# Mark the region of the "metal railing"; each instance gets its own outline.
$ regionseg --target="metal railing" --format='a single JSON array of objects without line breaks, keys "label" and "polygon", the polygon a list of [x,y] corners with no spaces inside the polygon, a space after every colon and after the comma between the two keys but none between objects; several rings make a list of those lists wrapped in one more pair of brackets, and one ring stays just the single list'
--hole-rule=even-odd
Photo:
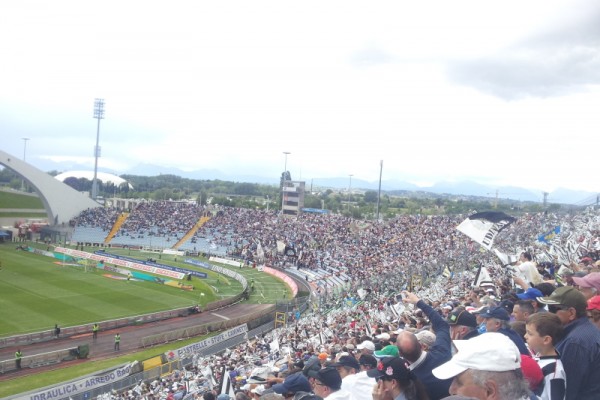
[{"label": "metal railing", "polygon": [[[53,364],[57,364],[64,360],[69,360],[77,358],[78,347],[72,348],[64,349],[28,356],[23,356],[21,359],[21,368],[34,368]],[[17,370],[15,359],[0,361],[0,373],[5,373],[10,371]]]},{"label": "metal railing", "polygon": [[[99,322],[98,323],[100,331],[113,329],[131,325],[135,325],[188,315],[189,311],[189,307],[146,314]],[[44,331],[26,334],[16,335],[8,337],[0,338],[0,348],[15,346],[23,346],[35,343],[52,340],[56,337],[54,329]],[[93,324],[83,324],[83,325],[61,328],[60,335],[66,337],[87,334],[92,335],[92,330]],[[216,303],[225,303],[228,301],[235,302],[234,298],[229,298]],[[212,305],[206,309],[212,309]]]},{"label": "metal railing", "polygon": [[[95,388],[83,393],[74,394],[67,396],[72,400],[86,400],[93,399],[103,394],[108,393],[114,390],[118,392],[131,389],[137,385],[142,381],[154,380],[170,374],[177,370],[181,370],[191,365],[196,357],[205,357],[221,353],[227,349],[238,345],[242,343],[246,340],[246,334],[242,334],[231,338],[207,348],[198,351],[191,357],[166,363],[157,367],[130,375],[122,379],[100,387]],[[247,337],[252,337],[259,336],[274,329],[274,321],[271,321],[247,332]],[[34,390],[29,392],[7,397],[7,400],[49,390],[51,387],[47,387]],[[51,386],[53,387],[63,385],[69,382],[64,382],[60,384]],[[97,372],[90,375],[97,375],[103,372]],[[84,378],[80,376],[77,380]],[[60,400],[58,397],[53,400]]]},{"label": "metal railing", "polygon": [[224,321],[214,322],[189,327],[145,337],[141,339],[141,347],[146,347],[169,342],[181,339],[207,334],[211,332],[220,331],[234,327],[260,318],[261,316],[275,311],[275,305],[265,310],[263,310],[237,318]]}]

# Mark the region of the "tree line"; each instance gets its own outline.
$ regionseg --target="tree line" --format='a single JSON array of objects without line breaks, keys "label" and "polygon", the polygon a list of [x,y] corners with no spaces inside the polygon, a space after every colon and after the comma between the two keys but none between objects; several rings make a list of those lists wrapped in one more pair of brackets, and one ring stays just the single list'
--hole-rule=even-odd
[{"label": "tree line", "polygon": [[[306,190],[304,201],[305,208],[324,209],[334,213],[344,214],[356,219],[374,220],[377,215],[377,205],[379,197],[379,217],[385,219],[392,218],[400,214],[415,215],[465,214],[475,210],[488,210],[495,209],[513,214],[544,211],[541,203],[501,200],[497,202],[491,198],[471,196],[443,195],[420,191],[382,191],[380,196],[377,191],[354,188],[350,194],[346,189],[326,188],[313,189],[312,193]],[[125,198],[159,200],[194,201],[201,205],[214,204],[235,207],[276,210],[281,209],[281,186],[283,182],[283,173],[280,186],[243,182],[191,179],[169,174],[154,176],[124,175],[120,176],[131,184],[132,188],[127,184],[116,185],[112,182],[99,182],[99,196],[106,198],[118,197]],[[0,171],[0,185],[17,189],[21,189],[21,178],[15,173],[6,168]],[[72,177],[65,180],[66,184],[81,192],[91,192],[92,180]],[[549,204],[547,211],[567,211],[563,206],[556,204]],[[59,172],[50,170],[49,175],[56,176]],[[286,176],[286,180],[291,180],[291,176]]]}]

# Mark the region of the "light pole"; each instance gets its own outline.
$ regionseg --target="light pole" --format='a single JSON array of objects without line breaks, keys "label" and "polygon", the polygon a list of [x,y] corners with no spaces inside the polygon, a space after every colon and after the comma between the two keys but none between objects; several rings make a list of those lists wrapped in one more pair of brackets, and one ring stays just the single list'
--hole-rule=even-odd
[{"label": "light pole", "polygon": [[348,212],[350,212],[350,205],[351,187],[351,183],[353,174],[349,174],[349,180],[348,197]]},{"label": "light pole", "polygon": [[[30,140],[30,138],[24,137],[22,139],[24,142],[23,159],[24,162],[26,162],[26,145],[28,140]],[[24,177],[22,180],[21,191],[23,191],[25,190],[25,186]]]},{"label": "light pole", "polygon": [[284,166],[284,170],[282,179],[281,198],[282,196],[281,208],[281,212],[283,215],[284,207],[284,193],[285,183],[287,180],[287,156],[292,153],[291,152],[285,151],[283,153],[285,157]]},{"label": "light pole", "polygon": [[379,223],[380,207],[381,187],[382,171],[383,164],[383,160],[380,160],[380,167],[379,182],[378,195],[377,200],[377,204],[376,219]]},{"label": "light pole", "polygon": [[97,175],[98,159],[100,156],[99,138],[100,122],[101,119],[104,119],[104,100],[96,98],[94,104],[94,118],[97,119],[97,130],[96,145],[94,149],[95,162],[93,182],[92,185],[92,199],[95,200],[97,199],[98,190]]}]

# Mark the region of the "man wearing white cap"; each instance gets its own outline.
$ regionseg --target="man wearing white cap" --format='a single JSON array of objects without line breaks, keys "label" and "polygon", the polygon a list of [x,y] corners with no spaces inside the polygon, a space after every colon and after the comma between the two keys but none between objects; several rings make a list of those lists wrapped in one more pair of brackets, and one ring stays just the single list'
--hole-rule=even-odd
[{"label": "man wearing white cap", "polygon": [[490,332],[467,340],[454,342],[458,349],[457,353],[449,361],[432,370],[433,375],[440,379],[454,378],[449,391],[451,395],[459,395],[471,397],[482,400],[523,400],[531,398],[531,393],[521,371],[521,355],[515,344],[506,336],[500,333]]},{"label": "man wearing white cap", "polygon": [[387,345],[391,344],[390,341],[391,337],[388,332],[384,332],[375,336],[375,337],[384,348]]},{"label": "man wearing white cap", "polygon": [[372,341],[368,340],[364,341],[355,347],[361,352],[356,355],[357,360],[361,355],[373,355],[373,354],[375,350],[375,345]]}]

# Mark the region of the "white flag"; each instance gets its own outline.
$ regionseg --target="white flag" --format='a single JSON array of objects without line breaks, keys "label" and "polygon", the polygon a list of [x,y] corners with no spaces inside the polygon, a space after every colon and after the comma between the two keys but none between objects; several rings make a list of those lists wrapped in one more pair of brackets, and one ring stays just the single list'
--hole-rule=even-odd
[{"label": "white flag", "polygon": [[501,212],[480,212],[472,215],[465,219],[456,229],[463,233],[487,249],[490,250],[493,244],[494,239],[500,231],[516,220],[515,218]]}]

